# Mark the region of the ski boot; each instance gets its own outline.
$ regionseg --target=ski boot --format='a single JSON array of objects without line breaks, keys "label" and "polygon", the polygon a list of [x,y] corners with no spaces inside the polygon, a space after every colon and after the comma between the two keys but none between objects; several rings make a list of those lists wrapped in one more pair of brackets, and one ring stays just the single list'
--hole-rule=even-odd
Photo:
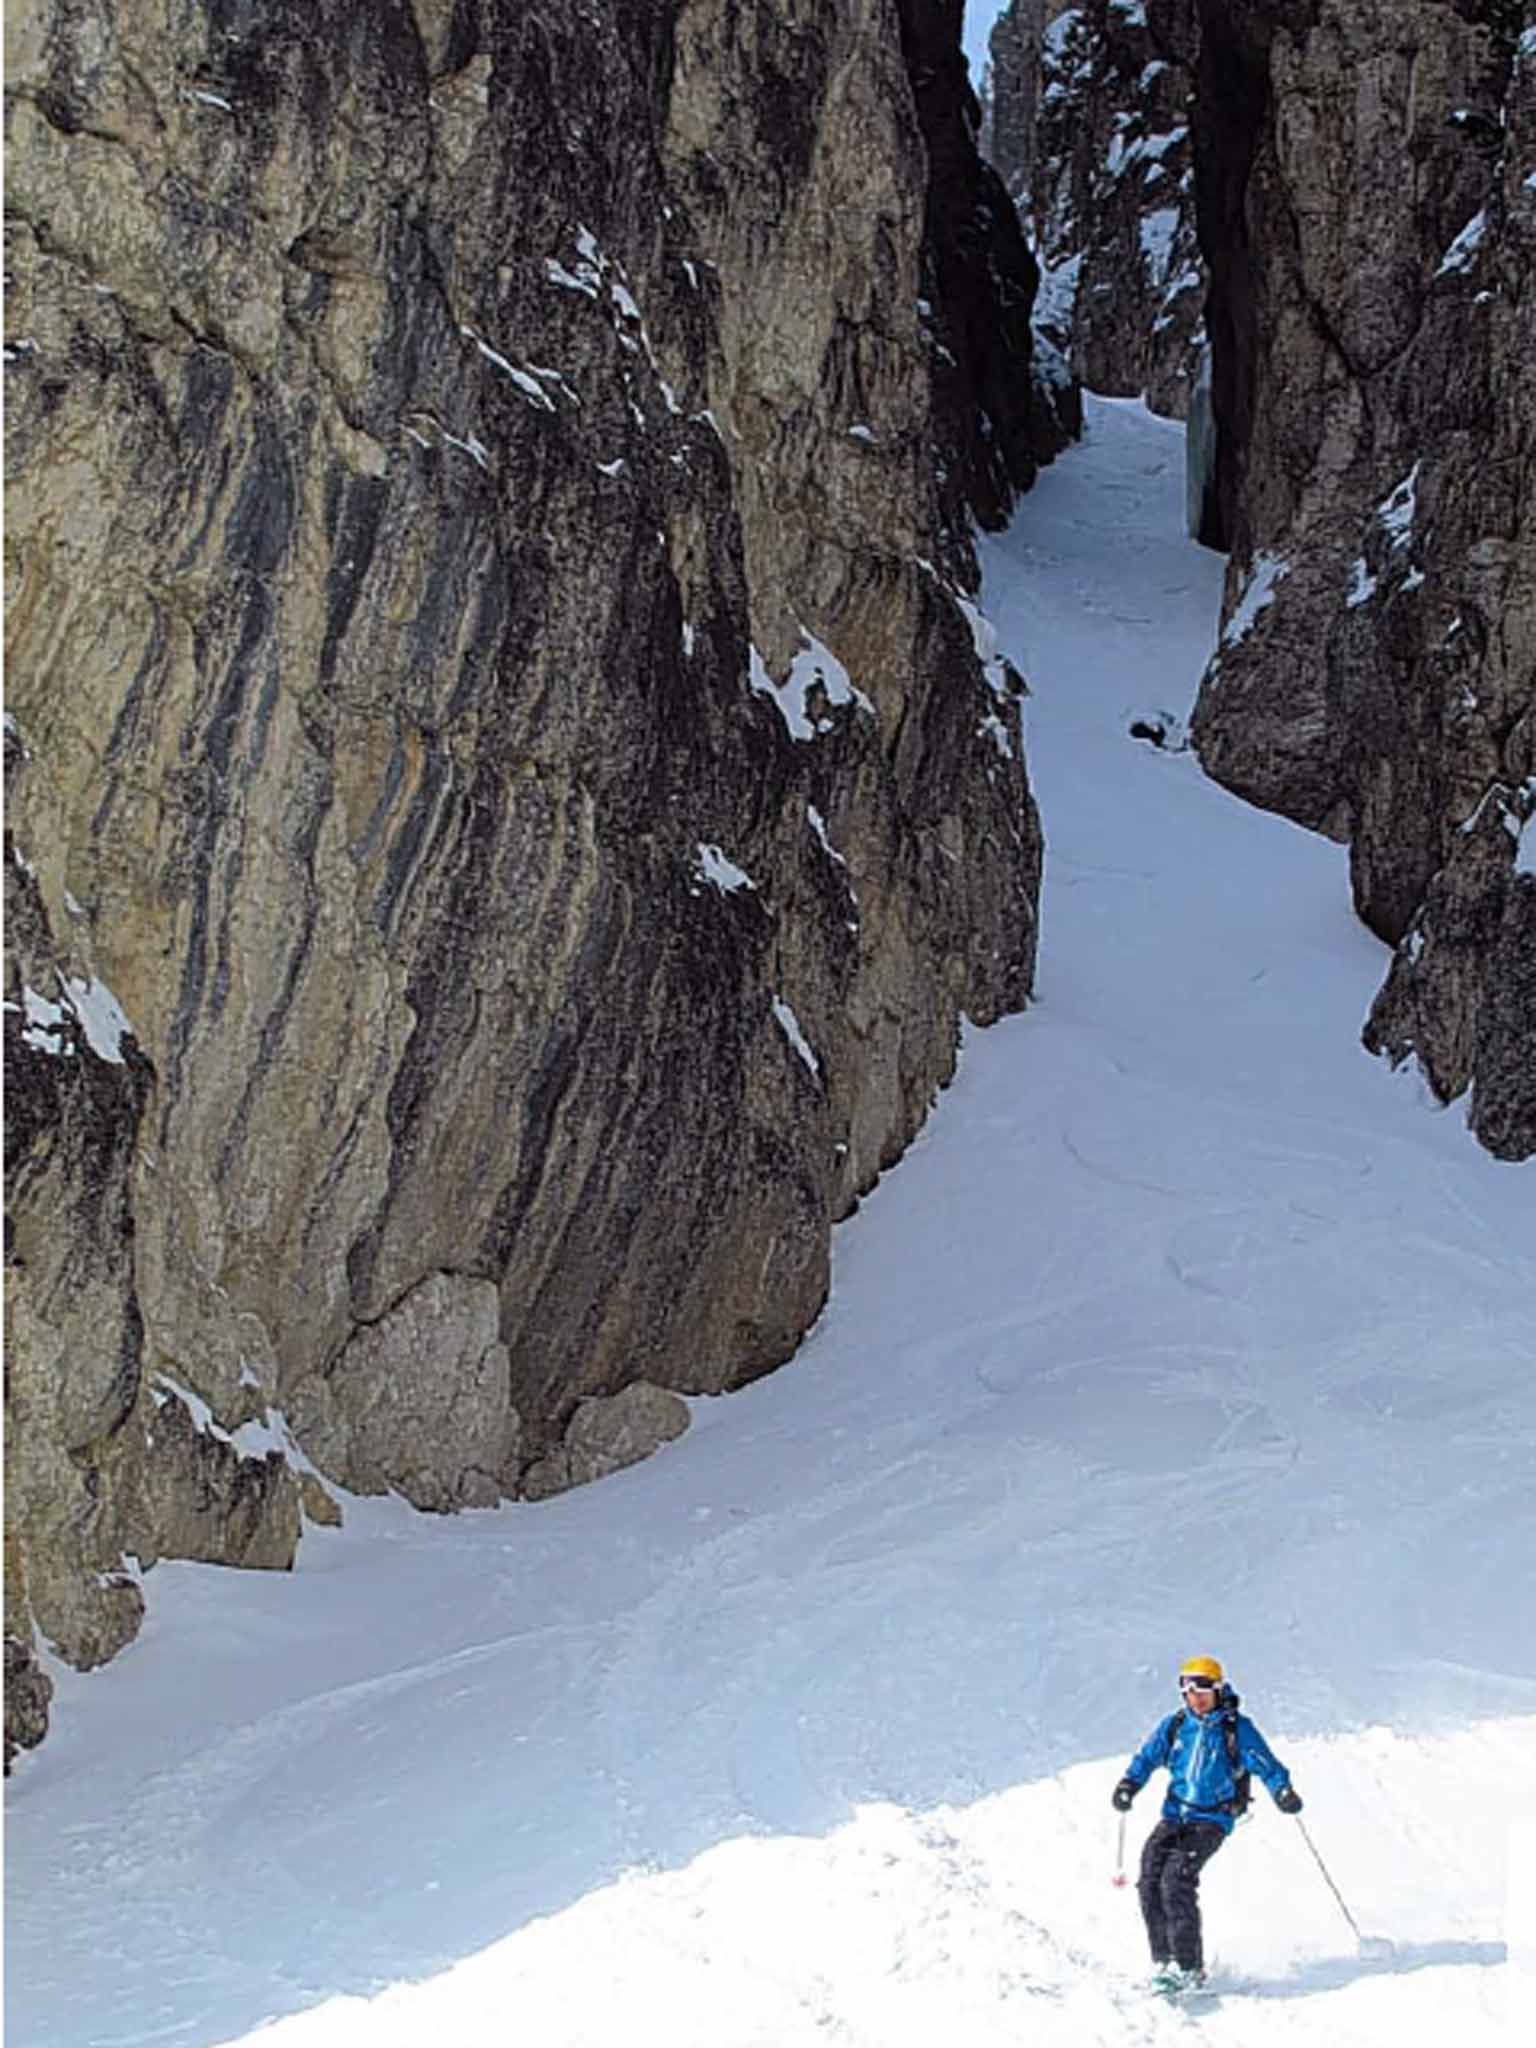
[{"label": "ski boot", "polygon": [[1154,1990],[1164,1997],[1177,2000],[1205,1987],[1206,1977],[1203,1969],[1190,1969],[1171,1962],[1158,1965],[1153,1974],[1152,1983]]}]

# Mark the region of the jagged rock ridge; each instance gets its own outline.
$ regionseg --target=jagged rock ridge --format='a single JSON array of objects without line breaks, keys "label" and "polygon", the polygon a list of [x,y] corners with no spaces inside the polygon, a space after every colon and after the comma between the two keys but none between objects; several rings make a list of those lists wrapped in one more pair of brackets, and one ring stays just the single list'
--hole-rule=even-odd
[{"label": "jagged rock ridge", "polygon": [[997,519],[1054,444],[1026,362],[1030,259],[974,156],[955,1],[830,0],[790,11],[705,5],[544,8],[477,0],[30,4],[8,16],[7,1055],[12,1216],[7,1295],[7,1739],[35,1741],[46,1709],[32,1626],[78,1665],[109,1657],[139,1626],[142,1567],[167,1554],[281,1566],[307,1513],[335,1513],[321,1478],[442,1508],[538,1491],[611,1467],[676,1426],[667,1394],[737,1386],[788,1356],[825,1295],[829,1226],[902,1150],[952,1067],[959,1014],[989,1021],[1029,995],[1040,854],[1011,673],[973,608],[968,518]]},{"label": "jagged rock ridge", "polygon": [[1331,0],[1204,2],[1197,139],[1202,233],[1209,257],[1220,520],[1232,551],[1222,643],[1202,683],[1192,731],[1206,770],[1246,797],[1349,842],[1355,908],[1396,954],[1366,1028],[1366,1044],[1398,1061],[1414,1055],[1442,1101],[1471,1090],[1471,1127],[1494,1153],[1515,1160],[1536,1152],[1536,893],[1528,820],[1536,803],[1536,182],[1536,33],[1510,5]]}]

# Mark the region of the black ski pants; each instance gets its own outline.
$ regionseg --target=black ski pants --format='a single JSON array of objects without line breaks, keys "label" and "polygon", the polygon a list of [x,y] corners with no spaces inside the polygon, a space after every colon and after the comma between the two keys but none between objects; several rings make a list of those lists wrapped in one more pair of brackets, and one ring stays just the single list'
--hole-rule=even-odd
[{"label": "black ski pants", "polygon": [[1225,1842],[1227,1832],[1216,1822],[1198,1821],[1179,1822],[1162,1817],[1146,1841],[1141,1859],[1138,1891],[1153,1962],[1175,1961],[1187,1970],[1203,1969],[1202,1933],[1198,1891],[1202,1868]]}]

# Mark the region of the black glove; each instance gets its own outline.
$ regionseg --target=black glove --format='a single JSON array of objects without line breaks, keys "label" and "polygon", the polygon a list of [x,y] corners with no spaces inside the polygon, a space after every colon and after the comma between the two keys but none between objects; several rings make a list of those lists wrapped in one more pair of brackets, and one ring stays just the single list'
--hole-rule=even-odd
[{"label": "black glove", "polygon": [[1139,1788],[1130,1778],[1123,1778],[1116,1786],[1112,1795],[1112,1803],[1115,1809],[1123,1813],[1129,1811]]},{"label": "black glove", "polygon": [[1288,1815],[1297,1815],[1303,1810],[1303,1801],[1291,1785],[1287,1785],[1275,1795],[1275,1802],[1280,1811]]}]

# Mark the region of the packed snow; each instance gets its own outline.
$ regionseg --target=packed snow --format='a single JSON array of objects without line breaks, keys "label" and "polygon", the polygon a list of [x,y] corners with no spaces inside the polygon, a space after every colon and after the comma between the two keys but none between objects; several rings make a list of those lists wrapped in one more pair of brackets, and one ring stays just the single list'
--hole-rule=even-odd
[{"label": "packed snow", "polygon": [[806,805],[807,821],[820,846],[830,859],[843,868],[847,868],[847,859],[831,842],[823,815],[814,805]]},{"label": "packed snow", "polygon": [[1140,224],[1140,241],[1146,273],[1150,282],[1157,285],[1166,284],[1173,259],[1175,238],[1181,224],[1181,217],[1176,208],[1158,210],[1143,217]]},{"label": "packed snow", "polygon": [[[647,1463],[553,1502],[431,1520],[394,1501],[349,1501],[343,1531],[310,1530],[293,1576],[156,1567],[141,1639],[99,1673],[56,1671],[55,1732],[8,1788],[8,2020],[25,2048],[399,2048],[665,2040],[673,2048],[1159,2047],[1202,2035],[1212,2048],[1377,2048],[1389,2041],[1515,2042],[1536,2032],[1536,1372],[1536,1171],[1493,1162],[1420,1086],[1361,1052],[1357,1030],[1388,957],[1351,916],[1344,850],[1238,803],[1202,778],[1196,759],[1128,736],[1128,706],[1189,703],[1215,637],[1221,562],[1183,539],[1181,437],[1134,404],[1092,403],[1086,443],[1057,462],[986,554],[985,610],[1031,686],[1029,761],[1049,840],[1037,1004],[966,1042],[959,1073],[915,1147],[837,1234],[830,1306],[790,1366],[732,1398],[694,1402],[694,1429]],[[1194,2013],[1151,2000],[1134,1890],[1120,1888],[1110,1790],[1194,1651],[1219,1655],[1307,1802],[1299,1823],[1260,1797],[1203,1882],[1213,1995]],[[1129,1865],[1157,1807],[1149,1790],[1129,1818]]]},{"label": "packed snow", "polygon": [[503,354],[492,347],[469,326],[460,326],[461,335],[473,343],[480,355],[511,381],[527,400],[537,408],[552,412],[556,410],[551,399],[534,376],[518,368]]},{"label": "packed snow", "polygon": [[1446,252],[1438,268],[1437,275],[1449,274],[1470,268],[1488,232],[1489,223],[1486,210],[1473,217],[1458,234]]},{"label": "packed snow", "polygon": [[[76,1050],[75,1026],[99,1059],[111,1064],[125,1064],[124,1040],[135,1033],[111,988],[94,977],[60,977],[59,1000],[54,1002],[29,986],[22,987],[22,1008],[27,1020],[20,1035],[28,1046],[53,1056],[72,1057]],[[7,1000],[4,1008],[15,1011],[19,1006]]]},{"label": "packed snow", "polygon": [[1365,558],[1361,556],[1356,558],[1352,566],[1350,585],[1346,597],[1346,604],[1348,609],[1357,609],[1372,601],[1379,587],[1378,580]]},{"label": "packed snow", "polygon": [[1290,573],[1290,564],[1285,558],[1264,551],[1254,560],[1247,583],[1222,632],[1222,644],[1229,647],[1238,644],[1252,629],[1260,613],[1272,603],[1279,583]]},{"label": "packed snow", "polygon": [[1417,490],[1421,463],[1416,462],[1411,470],[1394,488],[1376,509],[1376,517],[1389,536],[1394,549],[1410,543],[1417,514]]},{"label": "packed snow", "polygon": [[793,739],[811,741],[833,729],[834,721],[820,711],[813,712],[811,692],[819,687],[828,706],[856,705],[864,714],[874,716],[874,706],[864,692],[855,685],[845,666],[822,641],[802,629],[802,640],[783,682],[776,683],[755,644],[749,650],[749,682],[752,689],[770,697],[775,703]]},{"label": "packed snow", "polygon": [[820,1076],[820,1063],[791,1005],[780,996],[772,998],[771,1006],[774,1017],[789,1044],[813,1076]]},{"label": "packed snow", "polygon": [[697,870],[703,880],[725,895],[745,889],[755,891],[756,885],[751,876],[727,855],[714,843],[700,842],[697,849]]}]

